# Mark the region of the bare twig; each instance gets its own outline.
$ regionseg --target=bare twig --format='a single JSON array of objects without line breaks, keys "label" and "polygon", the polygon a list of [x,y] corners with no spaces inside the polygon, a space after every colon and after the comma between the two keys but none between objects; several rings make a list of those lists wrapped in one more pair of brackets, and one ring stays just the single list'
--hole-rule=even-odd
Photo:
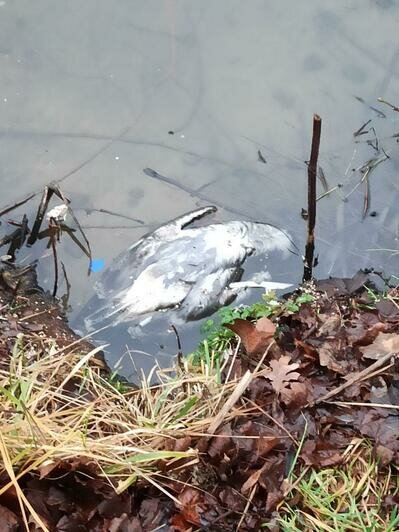
[{"label": "bare twig", "polygon": [[19,227],[13,235],[10,246],[7,253],[9,255],[15,260],[15,254],[17,250],[21,249],[24,243],[29,232],[28,221],[26,214],[24,214],[22,221],[19,225]]},{"label": "bare twig", "polygon": [[368,174],[364,181],[365,187],[364,197],[363,210],[362,217],[365,218],[368,212],[370,204],[370,184]]},{"label": "bare twig", "polygon": [[[97,209],[95,208],[85,208],[81,209],[84,210],[88,215],[94,212],[97,212],[106,214],[118,217],[132,221],[133,221],[140,224],[144,224],[143,220],[132,217],[118,213],[105,209],[101,208]],[[75,208],[74,211],[80,210]]]},{"label": "bare twig", "polygon": [[318,167],[317,175],[323,187],[324,191],[324,192],[328,192],[329,186],[328,188],[328,183],[323,170],[321,166]]},{"label": "bare twig", "polygon": [[237,384],[234,390],[213,420],[208,428],[207,433],[208,438],[215,433],[225,418],[228,413],[235,404],[241,397],[252,380],[253,374],[249,371],[247,371],[240,380]]},{"label": "bare twig", "polygon": [[21,225],[21,232],[19,244],[19,248],[21,248],[23,245],[28,234],[29,234],[28,219],[27,215],[25,214],[24,213]]},{"label": "bare twig", "polygon": [[303,282],[311,280],[312,276],[314,253],[314,233],[316,218],[316,188],[317,166],[319,151],[321,131],[321,119],[316,113],[313,117],[313,129],[311,153],[308,169],[308,225],[307,242],[305,252],[305,261],[303,277]]},{"label": "bare twig", "polygon": [[340,183],[328,190],[323,193],[316,198],[316,202],[327,196],[328,196],[333,192],[341,188],[342,188],[343,185]]},{"label": "bare twig", "polygon": [[371,106],[364,101],[364,99],[358,96],[354,96],[356,100],[357,100],[363,104],[368,108],[374,112],[381,118],[386,118],[386,116],[383,112],[376,108],[372,106]]},{"label": "bare twig", "polygon": [[348,378],[346,382],[319,398],[313,404],[318,404],[324,402],[333,397],[339,394],[340,392],[358,382],[370,377],[375,374],[375,370],[380,368],[391,358],[397,356],[393,353],[388,353],[380,358],[370,366],[359,372],[355,373],[352,377]]},{"label": "bare twig", "polygon": [[42,198],[38,208],[34,224],[30,235],[27,242],[27,246],[32,246],[36,242],[43,220],[46,211],[49,203],[54,191],[51,186],[45,186],[42,194]]},{"label": "bare twig", "polygon": [[236,532],[240,532],[238,531],[241,530],[241,526],[247,514],[257,489],[257,484],[255,484],[251,491],[247,501],[246,505],[236,528]]},{"label": "bare twig", "polygon": [[267,163],[266,159],[265,159],[260,150],[259,148],[258,151],[258,161],[259,161],[265,164]]},{"label": "bare twig", "polygon": [[75,230],[63,224],[60,224],[60,229],[68,234],[75,243],[89,259],[90,261],[91,259],[91,255],[89,250],[85,248],[85,247],[74,234]]},{"label": "bare twig", "polygon": [[384,155],[380,157],[371,159],[360,168],[360,172],[363,173],[362,177],[356,185],[352,189],[352,190],[343,198],[345,202],[357,189],[360,185],[366,181],[368,181],[370,172],[376,168],[379,164],[388,159],[389,159],[389,155],[384,152]]},{"label": "bare twig", "polygon": [[79,246],[85,253],[89,257],[89,261],[88,276],[90,273],[90,268],[92,257],[90,244],[78,220],[75,215],[73,210],[70,206],[70,200],[65,196],[63,192],[57,184],[53,184],[48,187],[50,191],[59,197],[64,203],[67,207],[68,213],[72,218],[81,234],[86,245],[86,250],[83,249],[84,247],[78,240],[77,238],[73,236],[71,232],[68,233],[71,237]]},{"label": "bare twig", "polygon": [[388,102],[381,97],[377,98],[377,99],[379,102],[389,106],[391,109],[397,112],[399,112],[399,107]]},{"label": "bare twig", "polygon": [[0,247],[5,245],[10,244],[7,254],[11,256],[13,261],[15,258],[15,254],[17,250],[21,248],[25,241],[27,235],[29,234],[28,219],[26,215],[24,215],[22,221],[23,222],[16,222],[8,221],[9,224],[17,227],[16,230],[0,239]]},{"label": "bare twig", "polygon": [[355,137],[369,133],[367,132],[369,131],[364,131],[365,127],[371,122],[371,119],[368,120],[368,121],[363,124],[360,128],[353,133],[354,138]]},{"label": "bare twig", "polygon": [[57,292],[58,286],[58,260],[56,248],[57,236],[59,230],[56,222],[51,219],[50,222],[50,228],[49,226],[50,232],[49,243],[51,246],[53,254],[54,266],[54,282],[52,296],[55,297]]},{"label": "bare twig", "polygon": [[1,247],[8,244],[14,240],[15,238],[19,236],[20,230],[19,228],[18,228],[11,233],[7,235],[6,235],[0,239],[0,247]]},{"label": "bare twig", "polygon": [[27,202],[31,199],[37,194],[33,193],[32,193],[25,198],[17,202],[10,206],[8,206],[4,208],[0,211],[0,217],[17,208],[21,206]]},{"label": "bare twig", "polygon": [[179,334],[175,325],[171,324],[171,326],[170,326],[174,333],[176,337],[178,350],[177,355],[177,360],[178,366],[180,370],[184,371],[184,365],[182,361],[182,359],[183,355],[181,342]]},{"label": "bare twig", "polygon": [[64,263],[61,260],[61,265],[66,285],[66,292],[62,297],[61,299],[63,303],[64,311],[67,312],[68,308],[68,304],[69,302],[71,285],[69,281]]}]

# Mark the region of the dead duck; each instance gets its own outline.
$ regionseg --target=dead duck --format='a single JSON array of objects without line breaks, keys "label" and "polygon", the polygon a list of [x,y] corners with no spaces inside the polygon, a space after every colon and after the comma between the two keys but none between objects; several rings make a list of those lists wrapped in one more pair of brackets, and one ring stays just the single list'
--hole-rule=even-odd
[{"label": "dead duck", "polygon": [[241,283],[244,262],[250,255],[266,255],[274,250],[286,256],[295,246],[286,232],[270,224],[244,221],[232,221],[197,227],[188,227],[195,221],[215,212],[217,207],[208,206],[180,216],[144,236],[117,257],[95,286],[96,295],[99,300],[96,310],[87,314],[84,319],[88,331],[108,323],[113,325],[141,320],[161,311],[173,310],[175,317],[181,321],[198,320],[211,314],[220,308],[232,302],[243,287],[284,288],[289,285],[269,282],[267,272],[263,272],[263,280],[254,279]]}]

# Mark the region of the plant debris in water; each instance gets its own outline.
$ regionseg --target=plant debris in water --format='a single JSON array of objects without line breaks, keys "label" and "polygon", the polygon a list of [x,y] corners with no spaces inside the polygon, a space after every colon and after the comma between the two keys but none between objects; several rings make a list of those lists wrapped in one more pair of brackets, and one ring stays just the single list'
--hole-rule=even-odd
[{"label": "plant debris in water", "polygon": [[[399,387],[398,382],[399,326],[399,294],[396,288],[383,295],[374,291],[363,274],[349,280],[329,280],[308,286],[279,303],[270,296],[254,306],[223,310],[219,325],[207,322],[208,336],[196,353],[183,359],[181,367],[157,371],[159,384],[150,387],[151,374],[140,389],[132,389],[105,370],[96,349],[82,348],[76,340],[67,346],[55,326],[39,331],[29,296],[46,297],[23,280],[27,277],[20,272],[18,284],[3,272],[0,285],[0,385],[1,409],[0,530],[96,531],[293,530],[397,530],[399,526],[397,468],[399,461]],[[54,323],[65,323],[56,317],[56,303],[52,299]]]}]

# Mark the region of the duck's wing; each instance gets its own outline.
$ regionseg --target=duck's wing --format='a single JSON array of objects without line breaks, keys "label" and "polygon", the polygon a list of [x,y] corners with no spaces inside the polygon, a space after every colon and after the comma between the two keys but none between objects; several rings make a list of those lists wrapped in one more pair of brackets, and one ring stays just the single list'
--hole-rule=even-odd
[{"label": "duck's wing", "polygon": [[[145,248],[144,254],[141,245],[136,248],[136,254],[127,252],[121,255],[111,266],[96,285],[97,299],[88,306],[88,312],[85,318],[87,328],[92,329],[110,320],[114,324],[124,321],[129,321],[137,316],[173,307],[180,304],[188,294],[192,286],[203,273],[203,266],[201,255],[196,256],[196,249],[193,245],[193,237],[187,235],[173,240],[160,242],[156,249]],[[130,260],[134,261],[138,257],[137,261],[130,264]]]},{"label": "duck's wing", "polygon": [[152,232],[145,235],[117,257],[95,285],[95,291],[99,298],[103,299],[111,297],[130,287],[132,283],[145,268],[157,259],[159,250],[180,237],[181,230],[195,221],[215,212],[217,208],[213,206],[206,206],[206,207],[189,212],[163,225]]},{"label": "duck's wing", "polygon": [[91,313],[87,320],[92,328],[109,319],[114,324],[124,321],[130,321],[141,315],[175,307],[180,307],[191,292],[184,313],[194,315],[201,311],[191,313],[190,308],[195,306],[198,297],[198,306],[206,307],[213,297],[217,298],[232,274],[223,272],[236,268],[242,263],[243,253],[241,249],[232,254],[232,247],[228,244],[224,234],[219,227],[215,229],[210,226],[204,228],[188,229],[180,233],[180,237],[162,243],[157,249],[155,254],[150,256],[142,263],[141,268],[132,279],[129,275],[129,268],[114,269],[109,272],[112,289],[104,292],[102,301],[96,311]]},{"label": "duck's wing", "polygon": [[[119,267],[120,263],[112,268],[107,273],[106,281],[110,282],[110,288],[103,282],[102,302],[99,309],[88,317],[92,327],[100,324],[105,320],[111,320],[113,324],[125,321],[130,321],[141,315],[184,305],[184,309],[181,314],[186,315],[188,319],[198,319],[201,315],[210,314],[225,303],[223,291],[230,282],[239,280],[238,271],[248,252],[247,246],[242,245],[238,235],[232,231],[230,225],[216,224],[210,226],[183,230],[173,239],[160,242],[154,253],[148,253],[140,263],[140,268],[133,269],[134,275],[130,274],[132,267]],[[136,251],[142,253],[140,247]]]}]

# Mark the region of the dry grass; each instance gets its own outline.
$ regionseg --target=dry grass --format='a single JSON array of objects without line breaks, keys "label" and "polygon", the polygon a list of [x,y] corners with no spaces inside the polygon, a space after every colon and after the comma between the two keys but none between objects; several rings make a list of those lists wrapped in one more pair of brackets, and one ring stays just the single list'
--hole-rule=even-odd
[{"label": "dry grass", "polygon": [[[102,374],[95,356],[100,347],[85,355],[57,349],[51,340],[42,342],[40,350],[21,334],[16,343],[9,368],[0,370],[0,445],[2,486],[0,496],[10,489],[16,493],[26,528],[30,519],[42,530],[48,530],[20,487],[20,479],[29,473],[45,476],[60,463],[89,464],[92,472],[109,484],[119,494],[138,480],[152,484],[179,504],[164,482],[165,469],[171,475],[174,469],[193,465],[198,461],[198,451],[175,443],[189,435],[196,439],[214,434],[220,425],[256,409],[252,401],[242,401],[242,395],[251,381],[262,369],[262,363],[239,379],[235,378],[231,367],[238,352],[225,352],[226,358],[216,362],[213,353],[199,366],[191,366],[188,360],[184,360],[184,369],[157,370],[143,381],[141,389],[126,391],[119,383]],[[386,495],[398,493],[399,487],[392,468],[380,468],[373,458],[371,448],[361,440],[354,440],[346,452],[343,467],[317,470],[296,468],[297,478],[293,473],[305,436],[306,430],[301,441],[295,441],[298,451],[292,468],[285,482],[286,496],[273,520],[283,530],[335,531],[348,530],[393,531],[399,529],[399,515],[393,511],[383,511]],[[228,376],[228,382],[220,384],[220,362]],[[149,385],[155,372],[159,385]]]},{"label": "dry grass", "polygon": [[206,435],[221,411],[225,422],[245,413],[245,407],[237,408],[231,399],[232,393],[238,401],[249,381],[251,376],[245,375],[245,386],[233,380],[219,385],[219,372],[208,366],[190,368],[186,360],[184,373],[175,370],[157,370],[158,386],[150,386],[149,380],[143,380],[141,389],[122,393],[119,383],[114,383],[103,376],[95,360],[96,348],[82,358],[79,354],[57,350],[50,341],[40,354],[36,354],[28,340],[21,336],[16,344],[9,370],[0,370],[0,395],[1,399],[0,422],[1,431],[0,450],[2,461],[0,476],[9,478],[0,489],[0,496],[13,486],[16,490],[23,515],[28,511],[40,527],[46,528],[24,495],[18,484],[19,479],[30,472],[45,473],[60,462],[77,461],[83,464],[88,463],[120,493],[137,480],[144,479],[174,499],[162,484],[162,475],[158,474],[156,465],[159,459],[170,472],[178,460],[186,458],[186,463],[197,462],[197,451],[191,449],[175,451],[175,441],[183,436]]}]

